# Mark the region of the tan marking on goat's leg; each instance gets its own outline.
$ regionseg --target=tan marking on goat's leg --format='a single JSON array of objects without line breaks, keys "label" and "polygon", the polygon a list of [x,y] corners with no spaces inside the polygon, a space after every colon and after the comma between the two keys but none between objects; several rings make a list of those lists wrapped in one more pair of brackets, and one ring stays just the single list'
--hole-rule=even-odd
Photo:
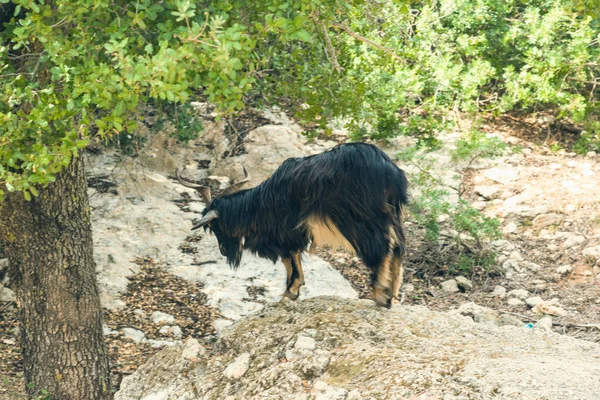
[{"label": "tan marking on goat's leg", "polygon": [[300,287],[305,284],[301,261],[301,253],[297,252],[292,254],[292,268],[296,269],[292,273],[292,281],[284,295],[292,300],[296,300],[299,296],[300,292]]},{"label": "tan marking on goat's leg", "polygon": [[390,226],[388,233],[389,244],[387,253],[377,271],[377,278],[373,288],[373,293],[375,301],[379,306],[385,306],[390,308],[392,304],[392,299],[396,296],[402,282],[403,270],[400,264],[400,260],[394,255],[394,249],[400,241],[396,232],[394,226]]},{"label": "tan marking on goat's leg", "polygon": [[382,261],[380,265],[377,270],[377,275],[376,280],[374,284],[373,291],[374,299],[377,305],[389,307],[390,305],[391,278],[390,269],[390,265],[392,261],[393,255],[392,251],[388,249],[388,252]]},{"label": "tan marking on goat's leg", "polygon": [[395,304],[399,303],[399,291],[402,285],[403,281],[404,269],[402,259],[401,257],[396,257],[395,255],[392,265],[392,292],[391,303]]},{"label": "tan marking on goat's leg", "polygon": [[302,263],[302,254],[301,252],[297,252],[292,254],[292,257],[296,268],[297,268],[299,284],[300,286],[304,286],[305,282],[304,273],[303,274]]},{"label": "tan marking on goat's leg", "polygon": [[290,287],[293,270],[292,262],[292,258],[288,257],[286,257],[281,260],[284,265],[286,269],[287,276],[286,283],[286,290]]}]

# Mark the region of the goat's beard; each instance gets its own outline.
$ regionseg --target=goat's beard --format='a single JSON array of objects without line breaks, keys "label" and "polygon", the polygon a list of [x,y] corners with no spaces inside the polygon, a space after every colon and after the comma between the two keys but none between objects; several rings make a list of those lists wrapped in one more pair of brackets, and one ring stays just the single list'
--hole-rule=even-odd
[{"label": "goat's beard", "polygon": [[234,239],[228,243],[223,245],[225,250],[225,254],[224,254],[227,259],[228,264],[235,269],[239,267],[241,261],[243,250],[242,243],[240,239]]}]

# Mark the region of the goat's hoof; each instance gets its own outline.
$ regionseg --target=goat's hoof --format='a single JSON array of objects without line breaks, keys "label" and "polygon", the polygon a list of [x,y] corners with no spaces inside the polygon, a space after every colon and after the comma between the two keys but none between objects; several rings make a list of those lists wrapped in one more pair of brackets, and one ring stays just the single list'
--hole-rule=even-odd
[{"label": "goat's hoof", "polygon": [[392,304],[392,300],[391,297],[386,294],[385,291],[381,290],[375,289],[374,294],[374,300],[377,305],[381,307],[391,308]]},{"label": "goat's hoof", "polygon": [[297,293],[295,294],[287,290],[286,291],[284,294],[284,297],[289,299],[293,301],[297,300],[299,296],[299,293]]}]

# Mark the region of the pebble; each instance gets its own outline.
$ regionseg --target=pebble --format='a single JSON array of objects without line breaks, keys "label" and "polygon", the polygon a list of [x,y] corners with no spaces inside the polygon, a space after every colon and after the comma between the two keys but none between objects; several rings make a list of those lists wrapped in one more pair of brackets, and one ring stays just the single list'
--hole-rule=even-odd
[{"label": "pebble", "polygon": [[476,193],[481,196],[487,200],[491,200],[496,197],[499,192],[500,192],[500,188],[497,186],[475,186],[474,189],[475,193]]},{"label": "pebble", "polygon": [[510,222],[503,228],[503,231],[505,234],[509,234],[517,232],[518,228],[515,222]]},{"label": "pebble", "polygon": [[587,257],[591,258],[595,261],[600,259],[600,244],[599,246],[589,247],[585,248],[582,252],[583,255]]},{"label": "pebble", "polygon": [[141,343],[146,341],[145,334],[145,333],[137,329],[126,327],[121,329],[121,331],[125,336],[127,338],[131,339],[136,343]]},{"label": "pebble", "polygon": [[556,272],[562,275],[565,275],[569,273],[573,270],[572,266],[568,264],[560,266],[556,269]]},{"label": "pebble", "polygon": [[584,236],[574,235],[576,236],[571,236],[566,239],[563,244],[563,248],[571,248],[582,244],[586,241]]},{"label": "pebble", "polygon": [[508,292],[507,295],[509,298],[513,297],[522,300],[526,299],[529,295],[529,293],[527,290],[523,289],[516,289]]},{"label": "pebble", "polygon": [[312,338],[305,336],[303,336],[299,335],[294,345],[294,349],[299,350],[314,350],[316,347],[316,341]]},{"label": "pebble", "polygon": [[502,286],[496,285],[498,286],[495,286],[492,294],[499,297],[503,298],[506,296],[507,290]]},{"label": "pebble", "polygon": [[524,260],[520,252],[515,250],[516,251],[512,251],[509,255],[509,258],[513,260],[519,261],[523,261]]},{"label": "pebble", "polygon": [[548,316],[541,318],[534,326],[534,328],[541,329],[550,332],[552,331],[552,318]]},{"label": "pebble", "polygon": [[12,302],[16,300],[14,293],[11,289],[0,285],[0,302]]},{"label": "pebble", "polygon": [[533,296],[535,297],[530,297],[526,299],[525,298],[525,302],[528,306],[533,307],[543,302],[543,300],[542,298],[538,296]]},{"label": "pebble", "polygon": [[176,339],[181,339],[182,335],[182,331],[180,327],[175,325],[175,326],[164,325],[158,332],[162,335],[168,336],[170,335],[174,337]]},{"label": "pebble", "polygon": [[561,215],[554,213],[545,214],[539,215],[533,219],[532,225],[535,230],[540,230],[549,226],[560,223],[562,219]]},{"label": "pebble", "polygon": [[510,305],[515,306],[522,305],[523,303],[520,299],[516,298],[511,298],[506,302]]},{"label": "pebble", "polygon": [[455,277],[458,287],[464,291],[469,291],[473,289],[473,285],[472,281],[471,281],[465,277],[461,276]]},{"label": "pebble", "polygon": [[550,304],[550,302],[543,302],[538,304],[532,308],[532,311],[536,313],[552,315],[557,316],[566,316],[568,313],[563,308]]},{"label": "pebble", "polygon": [[186,359],[191,360],[197,358],[206,352],[206,350],[200,344],[198,340],[194,338],[189,338],[185,343],[182,352],[181,356]]},{"label": "pebble", "polygon": [[567,204],[564,209],[564,212],[568,214],[575,212],[577,208],[574,204]]},{"label": "pebble", "polygon": [[441,288],[445,291],[450,293],[454,293],[459,291],[459,287],[457,281],[453,279],[449,280],[448,280],[441,283]]},{"label": "pebble", "polygon": [[156,324],[165,323],[171,323],[175,322],[175,317],[169,314],[158,311],[154,311],[151,315],[151,317],[152,321]]},{"label": "pebble", "polygon": [[231,380],[239,379],[244,375],[249,368],[250,362],[250,353],[246,352],[237,357],[224,371],[225,377]]}]

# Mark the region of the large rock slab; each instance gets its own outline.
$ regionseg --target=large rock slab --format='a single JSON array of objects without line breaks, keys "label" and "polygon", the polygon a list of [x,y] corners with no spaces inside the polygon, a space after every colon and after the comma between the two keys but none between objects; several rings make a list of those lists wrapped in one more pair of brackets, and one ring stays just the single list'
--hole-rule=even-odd
[{"label": "large rock slab", "polygon": [[[397,306],[389,310],[376,307],[372,301],[319,297],[294,303],[287,301],[269,306],[258,315],[247,317],[225,331],[209,352],[204,352],[195,359],[183,358],[184,347],[178,346],[161,351],[135,373],[124,379],[116,400],[153,399],[317,399],[329,393],[340,399],[347,398],[408,399],[426,393],[428,398],[454,399],[597,400],[600,393],[600,345],[537,329],[477,323],[457,312],[442,313],[432,311],[420,306]],[[233,381],[226,378],[228,366],[245,353],[249,355],[247,370]],[[313,338],[314,346],[295,346],[304,337]]]}]

